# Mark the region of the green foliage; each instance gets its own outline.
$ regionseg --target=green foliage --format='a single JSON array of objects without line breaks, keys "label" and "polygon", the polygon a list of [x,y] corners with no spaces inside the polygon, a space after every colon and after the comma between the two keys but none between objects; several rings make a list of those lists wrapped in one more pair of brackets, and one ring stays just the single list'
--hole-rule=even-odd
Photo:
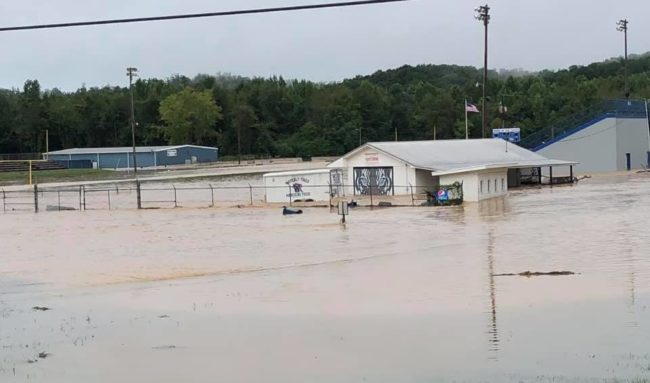
[{"label": "green foliage", "polygon": [[[280,77],[250,79],[224,74],[215,76],[200,75],[192,79],[179,75],[165,80],[156,79],[138,80],[134,85],[137,144],[158,145],[189,143],[218,146],[222,155],[237,155],[239,146],[243,155],[272,156],[303,156],[340,155],[367,141],[393,141],[397,130],[398,140],[432,139],[435,133],[437,139],[464,138],[464,99],[481,106],[482,88],[475,85],[483,79],[481,69],[449,65],[406,66],[336,83],[320,84],[307,81],[288,81]],[[22,90],[0,90],[0,153],[37,152],[45,150],[45,130],[49,130],[50,149],[96,146],[126,146],[131,145],[129,89],[124,87],[82,88],[74,92],[62,92],[56,89],[43,91],[37,80],[28,80]],[[488,123],[490,127],[521,127],[524,137],[585,109],[602,98],[623,98],[624,79],[622,63],[619,59],[556,71],[545,71],[535,74],[512,71],[491,72],[488,84]],[[629,59],[629,81],[632,98],[650,98],[650,55]],[[481,114],[470,114],[470,136],[476,138],[481,136]],[[499,103],[508,107],[508,113],[499,113]]]},{"label": "green foliage", "polygon": [[170,140],[170,143],[175,145],[184,144],[209,144],[211,140],[215,137],[215,132],[213,128],[216,121],[222,118],[221,109],[214,101],[210,90],[197,91],[187,87],[179,92],[171,95],[164,99],[160,105],[160,117],[166,124],[166,133]]}]

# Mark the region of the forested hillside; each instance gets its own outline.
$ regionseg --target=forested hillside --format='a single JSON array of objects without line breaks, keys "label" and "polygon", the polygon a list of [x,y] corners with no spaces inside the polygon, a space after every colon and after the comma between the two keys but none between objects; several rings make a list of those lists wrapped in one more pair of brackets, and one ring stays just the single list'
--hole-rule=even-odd
[{"label": "forested hillside", "polygon": [[[236,154],[239,132],[242,153],[264,156],[309,156],[341,154],[357,146],[360,141],[394,140],[396,131],[399,140],[432,139],[435,131],[438,139],[464,137],[464,98],[480,106],[482,72],[478,68],[447,65],[424,65],[415,67],[407,66],[330,84],[286,80],[281,78],[249,79],[226,75],[187,77],[177,76],[164,80],[155,79],[139,80],[134,84],[137,127],[136,138],[139,145],[151,145],[185,143],[218,146],[223,154]],[[127,146],[131,144],[129,123],[130,105],[128,87],[81,88],[72,93],[41,89],[37,80],[27,80],[22,90],[0,90],[0,153],[42,152],[45,148],[45,130],[49,131],[50,149],[98,146]],[[592,65],[519,76],[508,76],[491,73],[489,83],[489,119],[491,127],[521,127],[525,136],[570,114],[583,110],[596,101],[605,98],[622,98],[624,93],[624,72],[621,60],[610,60]],[[631,98],[650,98],[650,54],[629,61]],[[480,115],[471,115],[472,137],[480,137]],[[507,106],[508,113],[500,113],[499,104]]]}]

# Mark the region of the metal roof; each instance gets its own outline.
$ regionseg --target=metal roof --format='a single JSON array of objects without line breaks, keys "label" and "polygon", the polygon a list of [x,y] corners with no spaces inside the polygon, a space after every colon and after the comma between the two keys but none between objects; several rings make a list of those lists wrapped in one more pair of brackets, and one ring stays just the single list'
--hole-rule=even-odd
[{"label": "metal roof", "polygon": [[329,167],[343,167],[344,161],[364,149],[368,148],[376,150],[408,164],[415,168],[430,170],[435,172],[446,171],[462,171],[463,169],[504,167],[513,168],[529,167],[562,166],[574,165],[578,163],[550,159],[506,141],[499,139],[475,139],[471,140],[447,140],[425,141],[391,142],[378,142],[368,143],[354,150],[328,166]]},{"label": "metal roof", "polygon": [[[133,147],[103,147],[101,148],[75,148],[48,152],[48,155],[73,155],[104,154],[127,153],[133,153]],[[179,145],[175,146],[152,146],[136,147],[136,153],[146,153],[157,152],[182,148],[187,147],[215,150],[218,148],[192,145]]]}]

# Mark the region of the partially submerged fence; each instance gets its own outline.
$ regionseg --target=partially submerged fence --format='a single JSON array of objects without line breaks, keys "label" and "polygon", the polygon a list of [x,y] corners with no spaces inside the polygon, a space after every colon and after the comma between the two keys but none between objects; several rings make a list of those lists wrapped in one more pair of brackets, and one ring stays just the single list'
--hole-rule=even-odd
[{"label": "partially submerged fence", "polygon": [[[240,206],[321,206],[332,207],[342,200],[353,201],[359,206],[366,206],[372,208],[379,206],[414,206],[424,204],[432,204],[431,197],[437,191],[436,187],[395,186],[392,190],[380,192],[374,187],[367,188],[363,194],[359,194],[353,186],[313,185],[309,188],[329,190],[323,195],[313,195],[305,198],[306,193],[298,194],[292,187],[286,186],[273,187],[248,184],[240,185],[192,184],[150,184],[131,183],[94,186],[85,186],[54,188],[42,188],[35,184],[32,190],[8,190],[0,189],[0,204],[3,213],[20,212],[107,210],[130,209],[159,209],[189,207],[198,208]],[[280,201],[267,202],[267,195],[270,191],[279,189],[286,191],[284,200]]]}]

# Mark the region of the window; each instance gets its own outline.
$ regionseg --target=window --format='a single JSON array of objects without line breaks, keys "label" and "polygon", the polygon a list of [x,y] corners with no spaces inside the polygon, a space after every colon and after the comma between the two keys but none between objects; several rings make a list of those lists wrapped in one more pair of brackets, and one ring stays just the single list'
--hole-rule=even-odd
[{"label": "window", "polygon": [[480,193],[483,194],[484,192],[484,182],[482,179],[480,182]]}]

